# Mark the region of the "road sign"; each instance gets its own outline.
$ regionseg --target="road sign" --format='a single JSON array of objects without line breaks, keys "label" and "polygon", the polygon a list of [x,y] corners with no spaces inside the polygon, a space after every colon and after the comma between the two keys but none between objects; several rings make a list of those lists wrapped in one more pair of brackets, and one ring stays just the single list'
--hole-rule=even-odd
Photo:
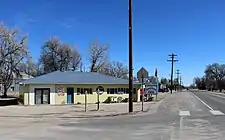
[{"label": "road sign", "polygon": [[104,88],[102,86],[98,86],[96,89],[97,92],[96,93],[101,95],[102,93],[103,95]]},{"label": "road sign", "polygon": [[103,91],[98,91],[97,94],[101,94],[99,95],[103,94]]},{"label": "road sign", "polygon": [[155,85],[146,85],[146,94],[157,94],[157,86]]},{"label": "road sign", "polygon": [[139,80],[140,82],[142,78],[148,78],[148,71],[144,68],[142,67],[137,73],[137,77]]},{"label": "road sign", "polygon": [[158,92],[158,81],[157,77],[153,76],[152,76],[146,81],[145,86],[146,90],[146,94],[156,94],[157,96]]}]

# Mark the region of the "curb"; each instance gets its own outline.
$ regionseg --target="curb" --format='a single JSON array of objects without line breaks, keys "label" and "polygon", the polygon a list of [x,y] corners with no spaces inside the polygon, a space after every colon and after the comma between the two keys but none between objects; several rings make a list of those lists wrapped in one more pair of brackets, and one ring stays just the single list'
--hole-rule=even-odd
[{"label": "curb", "polygon": [[[85,115],[81,116],[76,116],[72,117],[74,116],[68,117],[55,117],[58,118],[93,118],[106,117],[119,116],[128,115],[132,115],[136,114],[140,112],[143,112],[141,111],[135,111],[131,113],[127,112],[125,113],[121,113],[110,114],[102,115],[89,115],[91,116],[86,115],[85,117]],[[36,116],[20,115],[16,115],[14,116],[0,116],[0,118],[21,118],[19,117],[24,118],[52,118],[52,116],[48,116],[42,115],[43,116],[39,115],[41,116]]]},{"label": "curb", "polygon": [[131,113],[128,112],[126,113],[109,114],[105,115],[98,115],[84,116],[69,117],[57,117],[60,118],[93,118],[108,117],[119,116],[130,115],[134,115],[140,112],[143,112],[141,111],[135,111]]}]

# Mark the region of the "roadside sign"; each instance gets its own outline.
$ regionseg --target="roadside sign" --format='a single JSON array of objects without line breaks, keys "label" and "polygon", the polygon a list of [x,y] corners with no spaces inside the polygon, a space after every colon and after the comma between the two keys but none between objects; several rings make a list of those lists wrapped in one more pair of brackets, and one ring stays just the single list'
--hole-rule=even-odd
[{"label": "roadside sign", "polygon": [[157,94],[157,86],[155,85],[146,85],[146,94]]},{"label": "roadside sign", "polygon": [[153,94],[157,95],[158,93],[158,78],[154,76],[152,76],[146,81],[145,86],[146,90],[146,94]]},{"label": "roadside sign", "polygon": [[102,86],[98,86],[96,89],[96,93],[100,95],[103,94],[104,88]]},{"label": "roadside sign", "polygon": [[103,94],[103,91],[98,91],[97,94],[101,94],[99,95]]},{"label": "roadside sign", "polygon": [[143,66],[137,73],[137,77],[140,82],[142,78],[148,78],[148,72]]}]

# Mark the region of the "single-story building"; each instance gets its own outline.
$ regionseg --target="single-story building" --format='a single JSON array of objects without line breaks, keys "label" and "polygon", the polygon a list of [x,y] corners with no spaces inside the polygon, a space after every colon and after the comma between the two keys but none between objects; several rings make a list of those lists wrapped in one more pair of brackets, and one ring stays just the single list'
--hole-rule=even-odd
[{"label": "single-story building", "polygon": [[[60,104],[76,104],[81,103],[81,104],[85,102],[85,91],[87,94],[87,103],[96,103],[98,100],[97,92],[100,92],[99,101],[104,102],[109,99],[109,97],[115,100],[123,100],[129,98],[129,93],[128,95],[129,89],[128,80],[114,77],[98,73],[92,72],[88,72],[60,71],[57,71],[44,75],[36,77],[23,81],[21,86],[23,90],[24,100],[24,105],[47,104],[55,105]],[[140,101],[140,96],[138,91],[140,87],[140,83],[134,81],[133,99],[135,101]]]}]

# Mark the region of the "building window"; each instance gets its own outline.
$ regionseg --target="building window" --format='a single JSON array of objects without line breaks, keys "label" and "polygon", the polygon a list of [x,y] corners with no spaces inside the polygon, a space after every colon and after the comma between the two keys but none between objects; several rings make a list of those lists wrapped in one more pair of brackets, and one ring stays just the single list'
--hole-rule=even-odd
[{"label": "building window", "polygon": [[16,90],[15,89],[12,85],[11,90],[12,91]]},{"label": "building window", "polygon": [[114,94],[117,94],[118,92],[118,88],[114,88]]},{"label": "building window", "polygon": [[109,92],[110,90],[108,87],[107,90],[107,94],[111,93]]},{"label": "building window", "polygon": [[115,92],[114,88],[110,88],[110,93],[108,94],[115,94]]},{"label": "building window", "polygon": [[[129,88],[107,88],[107,94],[129,94]],[[134,91],[134,94],[136,94],[136,91]]]},{"label": "building window", "polygon": [[118,94],[123,94],[125,90],[125,88],[118,88]]},{"label": "building window", "polygon": [[85,94],[85,91],[87,91],[87,94],[92,94],[92,88],[77,88],[77,94]]},{"label": "building window", "polygon": [[126,88],[126,89],[125,93],[128,94],[129,94],[129,88]]}]

